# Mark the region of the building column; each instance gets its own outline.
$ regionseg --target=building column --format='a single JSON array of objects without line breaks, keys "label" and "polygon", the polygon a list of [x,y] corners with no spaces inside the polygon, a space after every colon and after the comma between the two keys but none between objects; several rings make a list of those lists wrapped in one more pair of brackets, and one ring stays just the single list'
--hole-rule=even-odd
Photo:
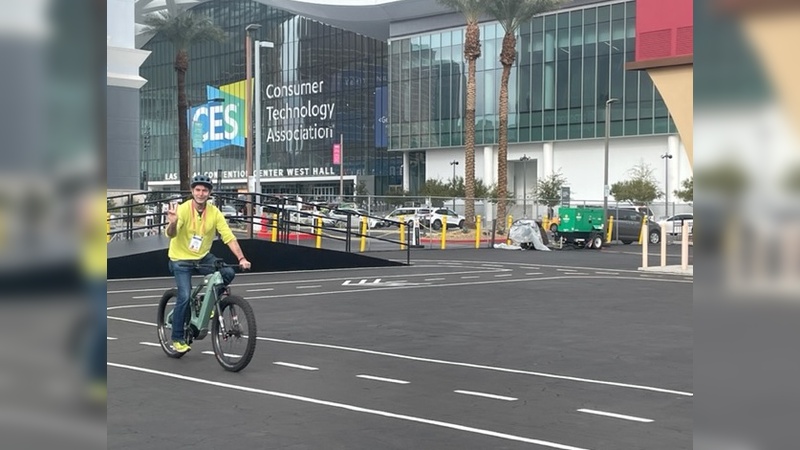
[{"label": "building column", "polygon": [[402,166],[403,180],[402,185],[403,187],[403,191],[410,191],[410,152],[402,152],[403,160]]},{"label": "building column", "polygon": [[551,142],[544,142],[543,145],[543,177],[547,177],[551,176],[554,172],[554,144]]},{"label": "building column", "polygon": [[[489,187],[493,184],[496,179],[495,169],[496,165],[496,160],[493,148],[492,146],[485,146],[483,150],[484,175],[483,179],[486,186]],[[486,204],[484,214],[485,214],[484,223],[488,226],[494,218],[493,204]]]}]

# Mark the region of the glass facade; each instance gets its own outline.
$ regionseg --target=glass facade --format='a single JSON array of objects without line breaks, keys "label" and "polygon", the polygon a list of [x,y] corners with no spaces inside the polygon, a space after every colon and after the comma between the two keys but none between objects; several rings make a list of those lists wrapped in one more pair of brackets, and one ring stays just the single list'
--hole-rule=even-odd
[{"label": "glass facade", "polygon": [[[224,43],[200,43],[190,47],[190,62],[186,80],[189,111],[190,140],[194,149],[192,168],[216,176],[218,170],[223,171],[223,181],[244,178],[246,123],[244,108],[246,70],[245,59],[245,26],[254,23],[262,25],[251,34],[256,39],[274,42],[274,48],[261,49],[261,89],[255,88],[262,100],[262,174],[263,192],[310,193],[312,187],[321,192],[338,192],[338,180],[317,184],[307,178],[339,176],[339,167],[334,165],[332,146],[344,135],[344,174],[374,177],[373,194],[387,193],[389,186],[402,184],[401,155],[388,153],[388,47],[386,43],[333,27],[255,2],[212,0],[191,9],[196,14],[208,15],[228,36]],[[153,52],[141,69],[141,75],[149,81],[141,90],[142,166],[148,181],[171,181],[178,171],[177,95],[174,46],[161,35],[157,35],[142,48]],[[245,184],[222,184],[226,190],[244,189]]]},{"label": "glass facade", "polygon": [[[620,99],[611,106],[611,136],[634,136],[672,133],[676,131],[663,101],[646,71],[625,71],[625,63],[634,60],[635,16],[635,1],[628,1],[553,13],[537,17],[521,26],[517,33],[517,60],[511,71],[509,86],[509,143],[601,138],[605,133],[605,102],[610,98]],[[428,34],[394,40],[389,43],[389,66],[391,86],[390,115],[390,149],[397,150],[463,146],[463,116],[467,77],[463,51],[464,26]],[[482,55],[476,64],[476,145],[497,144],[498,104],[502,67],[498,61],[504,30],[498,23],[481,24]]]}]

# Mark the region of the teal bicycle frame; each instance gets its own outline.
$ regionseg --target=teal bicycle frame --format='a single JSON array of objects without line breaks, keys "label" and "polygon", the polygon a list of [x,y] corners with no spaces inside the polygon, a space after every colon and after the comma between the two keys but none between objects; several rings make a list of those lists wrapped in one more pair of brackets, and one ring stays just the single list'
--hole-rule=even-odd
[{"label": "teal bicycle frame", "polygon": [[[189,299],[189,304],[187,309],[188,325],[192,332],[186,337],[190,340],[194,339],[201,340],[207,336],[213,311],[218,308],[217,295],[215,287],[225,284],[219,271],[215,271],[214,273],[204,276],[203,282],[192,289]],[[168,323],[172,323],[174,309],[168,313]],[[204,290],[202,301],[198,299],[198,295]],[[220,311],[216,311],[216,317],[221,318]]]}]

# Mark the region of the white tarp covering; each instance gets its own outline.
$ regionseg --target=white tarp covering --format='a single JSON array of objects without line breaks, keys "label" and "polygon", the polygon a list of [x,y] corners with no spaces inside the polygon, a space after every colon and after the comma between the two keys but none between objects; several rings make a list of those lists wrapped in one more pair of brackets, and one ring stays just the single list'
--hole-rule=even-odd
[{"label": "white tarp covering", "polygon": [[551,251],[543,242],[540,229],[538,225],[534,220],[528,219],[520,219],[513,223],[509,231],[509,237],[513,243],[525,248],[530,248],[531,246],[537,250],[544,251]]}]

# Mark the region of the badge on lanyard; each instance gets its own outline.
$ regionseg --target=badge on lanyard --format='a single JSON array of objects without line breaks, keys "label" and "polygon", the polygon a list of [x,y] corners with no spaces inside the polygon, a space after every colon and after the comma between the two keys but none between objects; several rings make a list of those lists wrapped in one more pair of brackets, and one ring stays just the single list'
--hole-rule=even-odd
[{"label": "badge on lanyard", "polygon": [[199,252],[200,248],[201,247],[203,238],[199,235],[193,235],[190,241],[189,246],[189,250],[195,252]]}]

